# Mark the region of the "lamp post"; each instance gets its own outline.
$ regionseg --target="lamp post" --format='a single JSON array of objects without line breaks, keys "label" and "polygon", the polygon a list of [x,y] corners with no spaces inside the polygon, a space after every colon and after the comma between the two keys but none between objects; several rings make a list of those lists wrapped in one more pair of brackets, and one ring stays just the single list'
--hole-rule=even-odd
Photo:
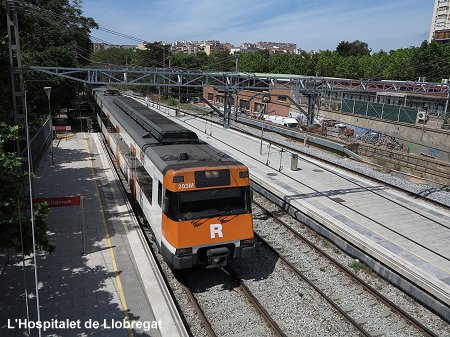
[{"label": "lamp post", "polygon": [[[50,96],[52,87],[45,87],[43,88],[48,98],[49,115],[50,121],[52,117],[51,110],[51,103]],[[51,162],[52,166],[54,164],[53,147],[53,140],[54,136],[53,131],[53,127],[52,123],[50,123],[51,125]]]},{"label": "lamp post", "polygon": [[[36,249],[35,226],[33,204],[33,198],[32,175],[32,159],[30,145],[30,140],[29,125],[27,103],[27,98],[26,83],[24,80],[24,91],[25,120],[26,142],[27,146],[28,170],[28,183],[29,187],[30,209],[31,230],[32,234],[33,256],[34,271],[35,283],[36,299],[37,315],[37,319],[40,323],[41,320],[40,315],[40,309],[38,279],[37,268]],[[38,327],[38,336],[41,337],[42,336],[41,327]]]}]

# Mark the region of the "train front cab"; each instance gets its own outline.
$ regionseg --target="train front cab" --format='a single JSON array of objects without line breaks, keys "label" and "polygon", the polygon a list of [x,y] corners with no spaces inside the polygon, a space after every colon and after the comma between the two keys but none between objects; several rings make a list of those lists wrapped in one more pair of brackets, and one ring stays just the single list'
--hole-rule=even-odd
[{"label": "train front cab", "polygon": [[231,169],[227,167],[210,169],[195,169],[169,170],[164,177],[165,192],[163,205],[161,251],[165,259],[176,269],[184,269],[203,264],[214,266],[223,266],[227,264],[229,259],[253,257],[254,251],[254,238],[251,208],[251,198],[249,184],[248,169],[244,166],[236,166]]}]

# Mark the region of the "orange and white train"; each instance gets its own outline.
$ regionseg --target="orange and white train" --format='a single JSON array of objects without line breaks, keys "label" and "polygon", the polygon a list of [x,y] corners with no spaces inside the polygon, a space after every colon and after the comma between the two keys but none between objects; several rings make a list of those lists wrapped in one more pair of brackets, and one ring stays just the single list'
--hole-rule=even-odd
[{"label": "orange and white train", "polygon": [[225,266],[230,259],[251,257],[254,253],[254,238],[251,207],[251,193],[249,185],[249,172],[247,167],[224,153],[200,140],[195,132],[189,130],[157,112],[128,97],[118,96],[117,92],[101,88],[93,90],[95,100],[99,106],[98,121],[103,134],[130,186],[133,196],[139,204],[152,229],[157,244],[165,260],[175,269],[191,268],[196,265],[205,264],[216,266]]}]

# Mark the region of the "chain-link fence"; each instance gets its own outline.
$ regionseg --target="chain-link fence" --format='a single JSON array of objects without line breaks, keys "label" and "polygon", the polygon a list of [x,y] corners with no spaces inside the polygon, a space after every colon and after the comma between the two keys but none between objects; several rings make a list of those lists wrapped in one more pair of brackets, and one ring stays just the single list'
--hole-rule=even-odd
[{"label": "chain-link fence", "polygon": [[387,104],[383,103],[379,103],[355,100],[356,99],[342,99],[341,110],[343,112],[355,114],[364,116],[377,118],[406,123],[415,124],[417,119],[418,109],[409,107],[392,105]]}]

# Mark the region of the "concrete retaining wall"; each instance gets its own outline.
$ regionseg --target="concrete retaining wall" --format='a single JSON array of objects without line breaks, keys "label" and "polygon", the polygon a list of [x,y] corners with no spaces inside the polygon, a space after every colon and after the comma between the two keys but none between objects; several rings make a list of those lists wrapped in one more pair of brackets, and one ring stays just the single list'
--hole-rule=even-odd
[{"label": "concrete retaining wall", "polygon": [[419,154],[424,153],[444,162],[450,162],[450,131],[442,129],[433,129],[426,126],[418,125],[410,125],[403,123],[383,121],[375,118],[367,118],[363,116],[358,116],[351,114],[345,114],[340,112],[324,110],[319,110],[319,116],[340,121],[343,123],[370,129],[390,135],[403,143],[412,153]]},{"label": "concrete retaining wall", "polygon": [[381,161],[392,164],[387,166],[401,171],[432,180],[439,183],[447,185],[450,183],[450,163],[426,157],[408,153],[381,148],[370,144],[358,143],[353,143],[346,146],[356,153],[363,156],[375,158]]}]

